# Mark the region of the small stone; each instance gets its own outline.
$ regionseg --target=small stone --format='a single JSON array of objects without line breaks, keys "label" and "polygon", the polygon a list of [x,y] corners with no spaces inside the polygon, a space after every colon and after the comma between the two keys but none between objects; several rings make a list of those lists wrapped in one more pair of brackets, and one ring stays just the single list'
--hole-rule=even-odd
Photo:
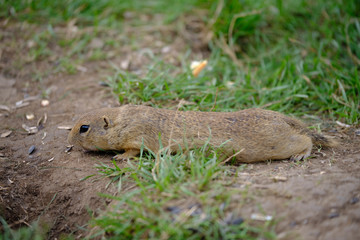
[{"label": "small stone", "polygon": [[33,145],[29,148],[28,153],[29,155],[33,154],[36,150],[36,147]]},{"label": "small stone", "polygon": [[169,211],[174,214],[178,214],[181,213],[181,209],[179,207],[175,206],[170,206],[165,209],[168,211]]},{"label": "small stone", "polygon": [[360,129],[357,129],[353,132],[355,132],[355,135],[360,136]]},{"label": "small stone", "polygon": [[100,80],[99,85],[105,87],[109,87],[110,86],[109,83],[102,81],[101,82]]},{"label": "small stone", "polygon": [[339,213],[335,212],[329,214],[329,218],[335,218],[339,216]]},{"label": "small stone", "polygon": [[357,197],[353,197],[350,201],[351,204],[355,204],[359,202],[360,199]]},{"label": "small stone", "polygon": [[240,217],[235,219],[234,219],[230,221],[229,225],[239,225],[243,223],[244,221],[244,219]]},{"label": "small stone", "polygon": [[291,227],[295,227],[297,224],[297,222],[295,221],[291,221],[290,224]]}]

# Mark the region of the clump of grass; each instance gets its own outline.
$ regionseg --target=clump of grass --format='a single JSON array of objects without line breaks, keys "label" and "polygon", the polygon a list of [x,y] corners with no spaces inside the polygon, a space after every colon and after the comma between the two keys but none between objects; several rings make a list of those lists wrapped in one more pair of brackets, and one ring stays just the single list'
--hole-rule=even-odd
[{"label": "clump of grass", "polygon": [[170,4],[166,1],[162,0],[145,1],[137,0],[134,1],[130,0],[120,2],[116,0],[101,0],[97,1],[91,0],[72,0],[56,1],[44,0],[38,1],[12,0],[14,1],[1,0],[0,2],[3,7],[0,12],[0,17],[11,17],[18,20],[38,23],[49,22],[52,24],[59,24],[76,18],[80,25],[104,26],[113,27],[118,26],[124,18],[124,12],[129,11],[133,11],[151,14],[167,13],[166,21],[169,22],[184,12],[189,11],[196,6],[206,3],[204,0],[199,1],[185,0],[178,2],[177,1]]},{"label": "clump of grass", "polygon": [[[202,148],[191,150],[186,154],[180,153],[173,155],[169,155],[166,150],[158,154],[151,153],[147,154],[142,153],[139,159],[135,161],[128,161],[128,166],[125,171],[117,166],[114,161],[114,167],[102,165],[101,170],[102,174],[106,174],[113,179],[133,182],[130,187],[119,192],[119,196],[105,196],[113,199],[112,207],[106,213],[94,220],[94,225],[100,227],[100,231],[93,236],[105,234],[108,239],[229,239],[256,239],[260,237],[267,239],[274,239],[273,224],[266,223],[262,225],[254,226],[250,225],[238,215],[245,198],[234,198],[235,195],[247,196],[244,191],[231,187],[231,177],[236,176],[236,168],[225,166],[219,161],[218,151],[205,144]],[[237,211],[231,208],[229,204],[235,201],[239,207]]]},{"label": "clump of grass", "polygon": [[0,224],[1,222],[0,229],[0,240],[40,240],[45,239],[45,235],[44,233],[39,226],[35,223],[33,224],[29,227],[23,227],[16,230],[13,230],[1,216],[0,219]]},{"label": "clump of grass", "polygon": [[[354,80],[358,77],[356,72],[341,80],[335,77],[326,80],[319,78],[311,78],[307,77],[318,72],[312,68],[305,70],[304,61],[294,58],[285,58],[279,66],[274,62],[264,63],[263,68],[253,72],[243,72],[232,62],[218,51],[214,51],[210,59],[208,69],[197,78],[193,77],[186,66],[183,66],[183,73],[170,74],[175,67],[159,62],[149,66],[145,76],[139,76],[125,71],[117,70],[115,74],[107,79],[122,103],[128,102],[138,104],[148,102],[157,107],[168,106],[173,107],[182,99],[188,101],[183,110],[202,110],[207,111],[211,109],[219,111],[233,111],[253,107],[261,107],[302,116],[306,114],[327,115],[334,118],[342,118],[351,123],[357,123],[359,116],[357,109],[359,100],[358,93],[359,82]],[[323,72],[325,78],[327,73]],[[267,73],[265,69],[270,69]]]}]

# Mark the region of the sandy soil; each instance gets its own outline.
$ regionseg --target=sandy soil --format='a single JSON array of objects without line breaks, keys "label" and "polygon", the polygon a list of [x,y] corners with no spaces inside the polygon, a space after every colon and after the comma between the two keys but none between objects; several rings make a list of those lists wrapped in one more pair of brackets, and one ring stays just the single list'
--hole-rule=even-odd
[{"label": "sandy soil", "polygon": [[[39,82],[32,81],[33,70],[41,71],[52,67],[51,62],[43,61],[29,63],[20,69],[14,68],[21,52],[21,46],[18,51],[14,48],[3,49],[0,55],[0,105],[8,106],[10,110],[0,110],[0,134],[12,130],[11,134],[0,139],[0,214],[14,228],[30,224],[38,218],[49,231],[49,240],[64,233],[72,233],[79,238],[84,236],[88,220],[99,213],[108,203],[106,199],[98,196],[99,192],[116,194],[112,187],[106,188],[108,180],[102,178],[80,179],[98,172],[94,166],[98,162],[110,163],[111,154],[95,154],[74,150],[69,153],[65,152],[67,144],[66,140],[68,132],[58,126],[71,126],[80,114],[95,108],[119,105],[109,88],[99,85],[99,81],[107,74],[102,66],[108,62],[92,62],[83,65],[87,70],[74,75],[62,74],[51,74]],[[288,161],[278,161],[270,163],[251,164],[235,179],[239,187],[247,185],[253,197],[253,201],[246,203],[247,207],[239,210],[244,218],[255,212],[261,212],[276,217],[278,223],[276,229],[280,239],[355,239],[360,236],[360,136],[355,135],[356,126],[345,129],[330,127],[327,131],[341,142],[340,148],[334,151],[330,150],[314,151],[314,158],[298,164]],[[36,126],[39,119],[43,118],[46,113],[47,120],[36,134],[27,134],[21,125]],[[41,93],[48,91],[50,104],[45,107],[41,106]],[[10,27],[2,27],[3,36],[8,36],[18,29]],[[17,108],[15,103],[22,100],[30,104]],[[33,113],[35,117],[31,121],[26,118],[26,113]],[[35,151],[29,155],[30,146],[35,146]],[[234,198],[232,207],[236,208],[236,202],[241,200]],[[10,37],[3,37],[2,42],[11,41]],[[22,37],[22,33],[17,32],[18,39]],[[112,59],[115,63],[121,59]]]}]

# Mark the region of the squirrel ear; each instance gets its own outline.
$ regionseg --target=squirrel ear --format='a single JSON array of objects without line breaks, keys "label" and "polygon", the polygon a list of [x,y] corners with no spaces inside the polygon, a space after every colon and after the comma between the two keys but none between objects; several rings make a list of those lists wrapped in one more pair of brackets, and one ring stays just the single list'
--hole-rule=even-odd
[{"label": "squirrel ear", "polygon": [[105,129],[111,127],[112,124],[110,120],[107,116],[104,116],[102,117],[104,121],[104,127]]}]

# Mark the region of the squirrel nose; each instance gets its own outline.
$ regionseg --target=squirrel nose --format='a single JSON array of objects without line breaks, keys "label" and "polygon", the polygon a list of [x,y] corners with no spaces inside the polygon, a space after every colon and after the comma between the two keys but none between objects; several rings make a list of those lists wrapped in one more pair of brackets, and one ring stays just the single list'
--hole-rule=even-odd
[{"label": "squirrel nose", "polygon": [[72,130],[71,130],[67,138],[67,142],[71,145],[74,145],[74,140],[72,132]]}]

